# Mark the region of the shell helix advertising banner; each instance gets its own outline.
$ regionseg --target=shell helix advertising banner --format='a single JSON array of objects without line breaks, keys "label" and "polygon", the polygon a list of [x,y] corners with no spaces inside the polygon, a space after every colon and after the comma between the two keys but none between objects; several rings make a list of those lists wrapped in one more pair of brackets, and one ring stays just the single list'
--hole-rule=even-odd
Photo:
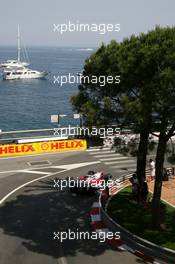
[{"label": "shell helix advertising banner", "polygon": [[35,154],[60,152],[69,151],[76,151],[86,150],[87,146],[87,144],[86,140],[82,140],[76,139],[75,140],[71,140],[53,141],[34,143],[22,144],[16,144],[0,145],[0,157],[9,156],[15,156],[30,155]]}]

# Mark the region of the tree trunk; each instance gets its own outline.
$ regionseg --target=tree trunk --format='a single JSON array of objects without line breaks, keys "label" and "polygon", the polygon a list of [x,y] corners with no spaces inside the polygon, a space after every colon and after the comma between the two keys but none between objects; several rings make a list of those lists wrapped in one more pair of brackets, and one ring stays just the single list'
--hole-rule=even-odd
[{"label": "tree trunk", "polygon": [[158,228],[160,228],[160,225],[162,221],[161,210],[161,192],[162,188],[163,170],[164,160],[166,149],[167,140],[165,134],[160,134],[159,140],[156,157],[156,176],[155,181],[153,198],[152,205],[152,219],[153,227],[157,229]]},{"label": "tree trunk", "polygon": [[146,167],[147,157],[149,138],[149,133],[151,129],[152,119],[151,113],[152,109],[152,103],[150,99],[148,103],[147,97],[148,99],[150,95],[148,94],[147,93],[147,89],[144,90],[145,96],[144,94],[145,100],[143,103],[143,112],[142,116],[143,120],[141,124],[140,125],[140,140],[138,149],[137,160],[137,175],[141,188],[146,176]]},{"label": "tree trunk", "polygon": [[145,180],[146,162],[147,153],[148,147],[149,131],[148,133],[147,129],[143,129],[140,134],[140,140],[138,149],[137,158],[137,176],[140,183],[142,186],[143,181]]}]

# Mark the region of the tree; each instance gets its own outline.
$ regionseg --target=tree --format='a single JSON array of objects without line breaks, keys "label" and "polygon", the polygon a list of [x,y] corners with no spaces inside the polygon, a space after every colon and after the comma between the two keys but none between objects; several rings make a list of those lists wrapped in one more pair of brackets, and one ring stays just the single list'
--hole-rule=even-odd
[{"label": "tree", "polygon": [[140,134],[140,139],[137,156],[137,171],[139,180],[141,184],[145,178],[146,159],[148,148],[148,139],[150,133],[159,132],[159,140],[156,157],[156,177],[153,201],[153,220],[154,226],[160,226],[157,220],[160,215],[160,202],[162,182],[164,158],[167,142],[174,133],[175,115],[175,105],[174,107],[175,96],[175,28],[163,28],[157,27],[146,34],[134,35],[120,43],[113,41],[107,46],[103,44],[85,63],[83,74],[85,76],[90,76],[94,75],[98,76],[121,75],[121,84],[109,83],[102,87],[99,82],[95,84],[84,82],[79,86],[79,94],[72,98],[72,103],[77,110],[82,111],[88,124],[90,115],[92,123],[99,124],[104,122],[118,122],[119,126],[129,125]]},{"label": "tree", "polygon": [[136,117],[137,122],[139,122],[140,142],[138,152],[137,166],[138,176],[141,182],[144,177],[143,172],[146,162],[146,156],[148,144],[148,138],[149,134],[156,130],[160,133],[156,156],[156,176],[152,208],[153,206],[153,226],[159,228],[161,219],[160,202],[162,185],[164,158],[168,140],[174,135],[175,131],[175,50],[175,28],[164,28],[156,27],[155,29],[147,33],[149,34],[142,34],[138,37],[133,36],[122,43],[120,53],[121,69],[123,78],[122,85],[128,89],[128,91],[132,91],[132,86],[135,97],[134,103],[128,95],[127,98],[126,108],[133,114],[132,108],[137,106]]}]

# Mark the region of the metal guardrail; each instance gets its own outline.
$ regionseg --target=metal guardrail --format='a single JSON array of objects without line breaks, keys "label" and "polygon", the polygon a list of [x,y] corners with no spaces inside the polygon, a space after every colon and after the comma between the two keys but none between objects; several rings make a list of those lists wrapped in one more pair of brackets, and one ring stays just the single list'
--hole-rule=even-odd
[{"label": "metal guardrail", "polygon": [[134,173],[130,173],[130,174],[119,177],[121,178],[116,179],[116,181],[114,181],[120,183],[125,181],[129,179],[130,179],[133,174]]},{"label": "metal guardrail", "polygon": [[47,129],[40,129],[26,130],[22,130],[16,131],[18,130],[10,131],[5,131],[3,132],[2,130],[0,134],[3,135],[10,134],[14,134],[29,133],[35,133],[40,132],[51,131],[55,129],[53,128],[49,128]]},{"label": "metal guardrail", "polygon": [[[106,203],[110,201],[109,199],[106,201],[102,202],[102,194],[100,194],[99,199],[101,214],[102,219],[105,223],[113,232],[120,231],[123,238],[122,240],[124,240],[126,244],[128,244],[132,249],[137,250],[144,252],[145,255],[148,255],[160,260],[165,261],[165,263],[170,264],[174,264],[175,262],[175,251],[169,249],[163,248],[157,245],[139,237],[133,234],[117,223],[109,216],[105,210]],[[120,180],[129,178],[130,174],[126,176],[118,179],[120,179]]]},{"label": "metal guardrail", "polygon": [[[58,140],[58,137],[60,137],[59,140],[64,139],[69,137],[67,136],[61,135],[59,131],[60,129],[60,127],[55,127],[57,128],[39,129],[28,130],[10,131],[0,131],[0,144],[20,143],[36,142],[43,141]],[[61,127],[62,131],[65,129],[66,131],[66,127]],[[74,127],[71,128],[74,129]]]},{"label": "metal guardrail", "polygon": [[10,131],[1,131],[0,134],[0,144],[17,143],[18,143],[18,140],[23,139],[31,139],[31,142],[33,137],[38,138],[38,139],[43,137],[46,136],[53,136],[54,134],[54,128],[49,128],[47,129],[42,129],[28,130]]}]

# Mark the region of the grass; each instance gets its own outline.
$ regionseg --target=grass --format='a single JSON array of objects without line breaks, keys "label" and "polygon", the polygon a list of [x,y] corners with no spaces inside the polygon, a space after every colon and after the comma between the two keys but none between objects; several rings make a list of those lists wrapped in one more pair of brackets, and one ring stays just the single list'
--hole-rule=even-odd
[{"label": "grass", "polygon": [[164,211],[164,222],[166,226],[166,230],[153,230],[151,227],[151,204],[148,205],[148,208],[144,208],[143,206],[138,204],[132,200],[131,187],[127,187],[122,190],[110,200],[107,210],[108,214],[118,223],[134,234],[135,234],[156,244],[167,248],[175,250],[175,209],[172,207],[162,202],[163,213]]}]

